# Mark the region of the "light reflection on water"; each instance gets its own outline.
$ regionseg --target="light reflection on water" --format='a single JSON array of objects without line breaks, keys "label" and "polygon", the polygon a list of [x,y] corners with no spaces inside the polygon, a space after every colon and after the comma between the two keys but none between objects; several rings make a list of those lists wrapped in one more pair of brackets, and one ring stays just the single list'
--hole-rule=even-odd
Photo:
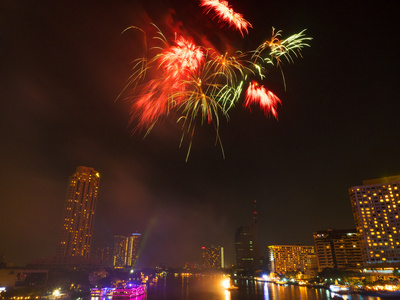
[{"label": "light reflection on water", "polygon": [[[214,277],[188,277],[166,278],[161,278],[155,283],[149,283],[146,295],[142,295],[128,300],[331,300],[334,295],[329,290],[323,289],[317,289],[293,285],[287,285],[283,286],[269,283],[250,281],[237,281],[233,282],[240,288],[237,290],[225,290],[221,285],[222,277],[218,276]],[[379,300],[379,297],[373,297],[352,294],[348,295],[340,295],[345,300]],[[112,300],[109,298],[92,298],[89,300]],[[119,299],[123,300],[129,299]]]}]

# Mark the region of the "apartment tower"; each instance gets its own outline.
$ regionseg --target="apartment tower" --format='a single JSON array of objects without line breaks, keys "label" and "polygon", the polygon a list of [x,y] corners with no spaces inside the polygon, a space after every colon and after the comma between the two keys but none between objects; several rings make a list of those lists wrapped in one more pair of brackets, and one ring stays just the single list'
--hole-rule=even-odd
[{"label": "apartment tower", "polygon": [[58,255],[66,257],[81,257],[85,259],[89,258],[94,221],[95,211],[97,202],[100,176],[97,171],[89,167],[79,166],[74,174],[70,176],[67,189],[61,240]]}]

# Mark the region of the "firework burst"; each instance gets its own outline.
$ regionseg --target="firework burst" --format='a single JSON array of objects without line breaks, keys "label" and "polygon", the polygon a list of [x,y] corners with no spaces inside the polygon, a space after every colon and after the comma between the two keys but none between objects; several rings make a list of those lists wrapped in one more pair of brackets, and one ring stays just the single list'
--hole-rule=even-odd
[{"label": "firework burst", "polygon": [[260,85],[254,81],[249,84],[247,89],[245,97],[244,106],[249,108],[251,104],[258,104],[263,109],[266,116],[269,116],[271,113],[276,119],[278,118],[277,111],[277,105],[281,103],[280,99],[273,93],[262,85]]},{"label": "firework burst", "polygon": [[242,14],[235,12],[229,5],[227,1],[213,0],[200,0],[200,6],[205,7],[205,12],[208,13],[213,10],[221,23],[226,23],[230,26],[234,27],[240,32],[242,36],[244,36],[243,32],[248,33],[248,28],[252,28],[252,26],[249,22],[244,19]]},{"label": "firework burst", "polygon": [[197,47],[194,43],[187,40],[184,37],[180,36],[175,42],[176,45],[169,48],[162,52],[159,58],[159,66],[163,68],[165,73],[174,78],[178,80],[181,79],[185,79],[189,78],[190,74],[197,71],[201,65],[204,60],[204,55],[203,50],[199,47]]},{"label": "firework burst", "polygon": [[312,39],[312,38],[305,35],[306,30],[302,30],[300,33],[294,34],[287,38],[282,40],[280,39],[282,32],[281,30],[275,32],[275,28],[272,28],[272,34],[271,39],[261,44],[253,53],[252,57],[256,62],[261,60],[265,62],[277,65],[280,65],[282,61],[281,58],[285,58],[289,63],[294,63],[293,55],[296,57],[301,56],[301,50],[305,47],[309,47],[308,41]]},{"label": "firework burst", "polygon": [[[181,146],[188,137],[188,148],[186,160],[188,159],[195,131],[198,125],[212,124],[216,133],[216,140],[224,154],[219,132],[220,117],[229,118],[229,112],[240,100],[243,94],[243,87],[248,85],[244,95],[243,107],[250,109],[254,105],[259,106],[267,116],[278,118],[277,108],[281,101],[274,93],[255,80],[265,80],[271,67],[278,67],[282,70],[282,60],[293,63],[295,57],[301,57],[301,52],[312,38],[305,36],[304,30],[285,39],[281,39],[281,31],[276,31],[272,28],[272,37],[260,45],[253,51],[229,53],[221,54],[218,50],[197,45],[194,41],[181,35],[171,41],[166,38],[158,27],[154,25],[158,32],[152,38],[155,44],[152,48],[147,49],[146,33],[138,27],[127,28],[140,30],[144,37],[144,55],[134,61],[132,72],[124,91],[129,91],[128,99],[130,104],[131,116],[131,123],[136,122],[136,129],[145,129],[147,135],[159,120],[166,117],[174,116],[177,123],[181,124],[182,128]],[[243,19],[242,15],[235,13],[226,1],[214,0],[200,0],[202,6],[206,8],[206,14],[213,9],[222,22],[227,22],[242,33],[247,31],[251,24]]]}]

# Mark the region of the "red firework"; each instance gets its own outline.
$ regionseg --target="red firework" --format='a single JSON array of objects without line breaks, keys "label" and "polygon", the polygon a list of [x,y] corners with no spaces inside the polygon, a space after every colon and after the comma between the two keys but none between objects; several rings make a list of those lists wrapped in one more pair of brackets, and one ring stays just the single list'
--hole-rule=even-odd
[{"label": "red firework", "polygon": [[250,83],[248,88],[246,92],[244,106],[249,108],[251,104],[259,104],[264,111],[266,116],[272,114],[277,120],[277,105],[281,103],[280,99],[273,93],[267,89],[262,85],[261,86],[256,82],[254,81]]},{"label": "red firework", "polygon": [[204,60],[204,53],[202,49],[181,36],[175,42],[176,45],[165,49],[158,58],[159,65],[163,73],[158,78],[150,80],[147,84],[143,85],[141,92],[137,100],[132,104],[131,109],[132,115],[139,115],[139,120],[138,128],[151,128],[157,121],[160,117],[168,115],[170,109],[182,103],[184,99],[183,95],[185,90],[185,82],[190,79],[193,73],[199,69]]},{"label": "red firework", "polygon": [[165,50],[162,54],[160,58],[160,65],[168,75],[176,78],[177,79],[187,79],[190,74],[198,70],[200,66],[204,60],[204,54],[203,50],[192,42],[187,40],[181,36],[175,41],[176,46],[173,46]]},{"label": "red firework", "polygon": [[200,0],[200,6],[206,7],[206,14],[213,9],[220,20],[220,22],[225,22],[232,26],[236,27],[240,32],[243,37],[243,31],[248,32],[248,27],[252,28],[252,26],[249,22],[244,19],[242,14],[234,12],[234,10],[229,5],[227,1],[213,0]]}]

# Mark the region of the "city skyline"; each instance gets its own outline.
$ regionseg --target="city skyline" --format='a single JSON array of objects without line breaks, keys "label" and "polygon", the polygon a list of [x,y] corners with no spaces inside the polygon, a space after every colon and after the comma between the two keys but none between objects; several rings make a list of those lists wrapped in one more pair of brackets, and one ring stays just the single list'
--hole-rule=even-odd
[{"label": "city skyline", "polygon": [[[397,26],[399,9],[396,1],[340,1],[328,4],[313,0],[306,4],[288,0],[277,3],[229,2],[254,25],[245,37],[203,15],[197,1],[116,1],[100,3],[94,1],[59,3],[45,0],[35,4],[25,1],[4,5],[4,20],[1,24],[3,40],[0,50],[5,58],[1,70],[2,107],[0,121],[3,146],[0,151],[2,162],[0,235],[2,239],[0,250],[9,262],[20,264],[55,253],[59,238],[67,179],[78,165],[91,166],[102,175],[95,221],[94,237],[99,245],[121,232],[141,232],[143,249],[138,264],[149,267],[157,264],[180,265],[194,260],[201,245],[223,245],[227,267],[235,262],[234,239],[236,229],[251,222],[254,199],[257,203],[260,250],[266,250],[268,245],[313,244],[313,232],[330,228],[355,228],[348,189],[365,180],[400,174],[400,166],[397,159],[400,143],[397,137],[400,120],[397,116],[399,71],[396,52],[383,49],[383,43],[395,44],[398,39],[390,29]],[[294,64],[284,64],[285,91],[279,70],[269,73],[267,82],[283,103],[277,107],[279,121],[266,118],[263,111],[254,108],[250,112],[239,108],[231,112],[229,121],[220,118],[220,134],[225,154],[223,159],[219,146],[214,145],[215,131],[207,125],[197,127],[189,160],[185,163],[186,147],[179,148],[180,126],[168,119],[159,123],[145,139],[144,132],[133,133],[127,102],[117,98],[131,73],[132,62],[140,52],[141,34],[133,32],[120,33],[129,26],[144,26],[152,21],[167,33],[179,28],[195,39],[233,47],[239,45],[249,49],[270,37],[271,28],[281,29],[284,37],[304,29],[313,39]]]}]

